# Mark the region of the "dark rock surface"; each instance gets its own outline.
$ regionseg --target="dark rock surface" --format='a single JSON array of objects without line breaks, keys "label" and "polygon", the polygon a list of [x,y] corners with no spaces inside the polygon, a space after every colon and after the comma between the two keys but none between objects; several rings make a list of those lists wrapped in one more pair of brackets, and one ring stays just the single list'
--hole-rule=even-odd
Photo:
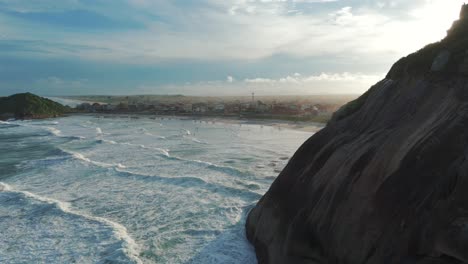
[{"label": "dark rock surface", "polygon": [[460,20],[454,23],[446,38],[398,61],[392,68],[385,79],[373,86],[366,94],[341,108],[327,126],[304,143],[249,215],[246,225],[247,236],[255,247],[259,263],[370,263],[374,264],[415,263],[468,263],[468,6],[463,6]]}]

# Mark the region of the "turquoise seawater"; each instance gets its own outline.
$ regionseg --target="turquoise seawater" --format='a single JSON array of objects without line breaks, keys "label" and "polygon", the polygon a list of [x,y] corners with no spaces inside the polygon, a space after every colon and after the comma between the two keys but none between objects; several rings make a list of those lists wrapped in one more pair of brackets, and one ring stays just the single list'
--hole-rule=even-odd
[{"label": "turquoise seawater", "polygon": [[312,133],[252,124],[233,124],[209,121],[151,118],[73,116],[47,120],[0,122],[0,253],[0,263],[256,263],[254,250],[246,240],[244,227],[246,215],[264,193],[295,151]]}]

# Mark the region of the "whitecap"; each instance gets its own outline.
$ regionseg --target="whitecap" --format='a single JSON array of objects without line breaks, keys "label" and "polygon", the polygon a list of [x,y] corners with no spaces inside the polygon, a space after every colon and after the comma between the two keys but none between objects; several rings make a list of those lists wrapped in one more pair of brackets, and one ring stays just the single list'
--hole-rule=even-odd
[{"label": "whitecap", "polygon": [[155,147],[149,147],[142,144],[139,145],[130,143],[118,143],[120,144],[130,146],[138,147],[143,149],[147,149],[156,150],[160,152],[165,156],[170,157],[169,150]]},{"label": "whitecap", "polygon": [[149,132],[145,132],[144,135],[154,137],[160,139],[166,139],[166,137],[153,134]]},{"label": "whitecap", "polygon": [[113,164],[96,161],[90,159],[84,156],[83,154],[76,152],[64,150],[63,151],[68,153],[74,158],[94,165],[99,167],[106,168],[125,168],[127,167],[121,164],[122,163]]},{"label": "whitecap", "polygon": [[99,143],[105,143],[113,145],[118,143],[112,140],[100,139],[96,141]]},{"label": "whitecap", "polygon": [[58,129],[53,127],[45,127],[46,131],[47,130],[54,135],[60,137],[62,136],[62,132]]},{"label": "whitecap", "polygon": [[[141,264],[143,262],[138,258],[139,254],[139,247],[133,239],[128,233],[126,228],[122,225],[118,223],[102,217],[93,216],[78,212],[72,210],[70,204],[65,202],[45,197],[26,191],[15,190],[10,186],[4,183],[0,182],[0,191],[6,192],[17,193],[25,196],[25,197],[56,206],[59,210],[65,213],[103,224],[111,228],[115,237],[120,241],[122,241],[123,248],[120,248],[114,251],[121,251],[135,263]],[[103,259],[102,263],[107,263],[107,261]]]}]

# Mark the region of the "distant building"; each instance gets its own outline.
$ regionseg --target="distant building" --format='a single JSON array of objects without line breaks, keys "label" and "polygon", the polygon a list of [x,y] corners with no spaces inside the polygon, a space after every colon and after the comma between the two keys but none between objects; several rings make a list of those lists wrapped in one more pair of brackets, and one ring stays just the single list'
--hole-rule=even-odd
[{"label": "distant building", "polygon": [[204,103],[196,103],[192,105],[192,112],[195,113],[206,113],[208,109],[207,105]]},{"label": "distant building", "polygon": [[224,112],[225,108],[225,104],[223,103],[217,103],[216,105],[215,103],[214,110],[216,112]]},{"label": "distant building", "polygon": [[193,105],[190,103],[186,103],[182,105],[182,107],[183,111],[187,113],[192,112]]},{"label": "distant building", "polygon": [[256,111],[262,113],[268,112],[271,108],[270,106],[266,104],[261,101],[257,101],[256,106]]}]

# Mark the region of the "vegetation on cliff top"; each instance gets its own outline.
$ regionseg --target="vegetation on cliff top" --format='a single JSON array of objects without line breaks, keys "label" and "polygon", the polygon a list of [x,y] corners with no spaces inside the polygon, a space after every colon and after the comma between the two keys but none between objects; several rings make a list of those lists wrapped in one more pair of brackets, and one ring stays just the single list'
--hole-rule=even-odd
[{"label": "vegetation on cliff top", "polygon": [[69,111],[69,108],[51,100],[29,93],[21,93],[5,97],[0,97],[0,115],[7,117],[11,117],[23,119],[24,118],[43,118],[52,117],[56,116],[61,115]]}]

